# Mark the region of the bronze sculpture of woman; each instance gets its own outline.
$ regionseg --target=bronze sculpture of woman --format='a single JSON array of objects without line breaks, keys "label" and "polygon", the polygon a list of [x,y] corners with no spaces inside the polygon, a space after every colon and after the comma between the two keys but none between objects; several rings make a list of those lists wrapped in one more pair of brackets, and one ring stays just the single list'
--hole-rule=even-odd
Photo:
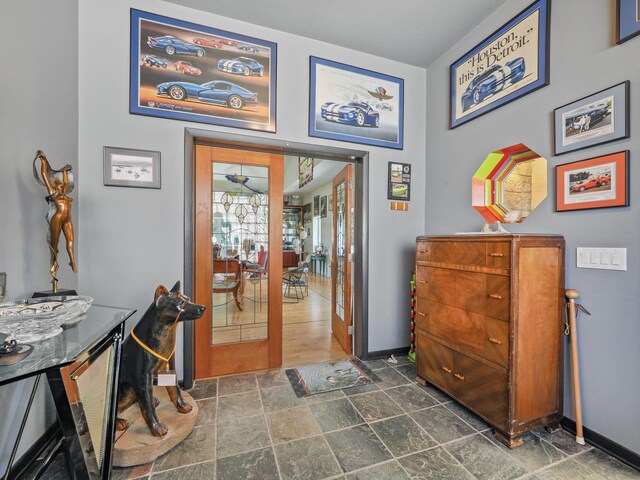
[{"label": "bronze sculpture of woman", "polygon": [[[72,200],[68,195],[74,188],[72,167],[68,164],[59,170],[54,170],[50,165],[44,153],[39,149],[33,162],[33,171],[36,181],[47,188],[48,195],[46,198],[49,208],[46,218],[49,224],[49,229],[47,237],[50,253],[50,270],[52,278],[53,293],[57,293],[58,249],[58,244],[61,233],[64,234],[72,272],[76,272],[76,267],[74,253],[74,232],[71,217],[71,206]],[[40,160],[40,177],[35,163]]]}]

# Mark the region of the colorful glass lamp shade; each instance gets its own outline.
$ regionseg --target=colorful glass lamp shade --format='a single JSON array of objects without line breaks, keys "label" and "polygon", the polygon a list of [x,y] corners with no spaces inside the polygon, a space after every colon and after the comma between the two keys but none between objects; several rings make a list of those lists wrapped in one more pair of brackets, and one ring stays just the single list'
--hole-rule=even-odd
[{"label": "colorful glass lamp shade", "polygon": [[472,206],[490,223],[520,223],[547,197],[547,160],[540,156],[524,144],[518,144],[497,151],[491,152],[474,175],[472,179]]}]

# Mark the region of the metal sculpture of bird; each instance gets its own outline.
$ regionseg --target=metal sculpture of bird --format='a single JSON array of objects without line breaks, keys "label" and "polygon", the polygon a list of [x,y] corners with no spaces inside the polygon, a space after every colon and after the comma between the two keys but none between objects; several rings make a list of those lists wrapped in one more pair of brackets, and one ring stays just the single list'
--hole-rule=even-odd
[{"label": "metal sculpture of bird", "polygon": [[386,89],[380,86],[375,89],[375,91],[368,91],[369,94],[375,98],[379,100],[388,100],[393,98],[394,97],[386,94]]},{"label": "metal sculpture of bird", "polygon": [[225,178],[229,181],[233,183],[239,184],[254,192],[258,194],[262,194],[262,192],[258,191],[247,185],[248,182],[250,178],[246,176],[242,175],[232,174],[234,175],[225,175]]}]

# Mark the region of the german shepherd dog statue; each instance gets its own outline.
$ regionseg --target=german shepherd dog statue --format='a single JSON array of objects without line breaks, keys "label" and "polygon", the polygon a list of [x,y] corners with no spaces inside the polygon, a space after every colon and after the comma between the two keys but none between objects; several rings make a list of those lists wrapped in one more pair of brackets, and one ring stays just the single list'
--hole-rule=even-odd
[{"label": "german shepherd dog statue", "polygon": [[[205,307],[191,302],[189,298],[180,292],[180,281],[178,281],[169,292],[162,284],[155,291],[154,300],[124,343],[122,349],[122,365],[119,382],[117,411],[119,415],[137,401],[143,417],[153,436],[165,436],[169,430],[156,416],[156,407],[159,402],[153,395],[154,376],[161,370],[175,370],[175,359],[173,354],[175,350],[177,322],[196,320],[204,314]],[[180,413],[189,413],[193,407],[183,400],[177,381],[175,386],[166,386],[171,401]],[[125,430],[129,425],[126,420],[118,418],[115,425],[118,430]]]}]

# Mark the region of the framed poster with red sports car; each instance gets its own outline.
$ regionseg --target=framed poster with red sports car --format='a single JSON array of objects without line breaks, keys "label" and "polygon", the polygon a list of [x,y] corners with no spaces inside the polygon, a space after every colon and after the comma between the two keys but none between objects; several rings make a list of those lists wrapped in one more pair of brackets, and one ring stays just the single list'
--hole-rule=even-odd
[{"label": "framed poster with red sports car", "polygon": [[627,206],[629,205],[629,150],[579,161],[556,166],[556,211],[565,211]]},{"label": "framed poster with red sports car", "polygon": [[403,149],[404,79],[316,57],[310,56],[309,136],[398,149]]},{"label": "framed poster with red sports car", "polygon": [[527,8],[451,65],[450,70],[450,128],[454,128],[549,84],[549,60],[550,0],[538,0]]},{"label": "framed poster with red sports car", "polygon": [[130,113],[144,115],[276,133],[276,81],[277,47],[276,43],[133,9],[131,9],[130,84]]}]

